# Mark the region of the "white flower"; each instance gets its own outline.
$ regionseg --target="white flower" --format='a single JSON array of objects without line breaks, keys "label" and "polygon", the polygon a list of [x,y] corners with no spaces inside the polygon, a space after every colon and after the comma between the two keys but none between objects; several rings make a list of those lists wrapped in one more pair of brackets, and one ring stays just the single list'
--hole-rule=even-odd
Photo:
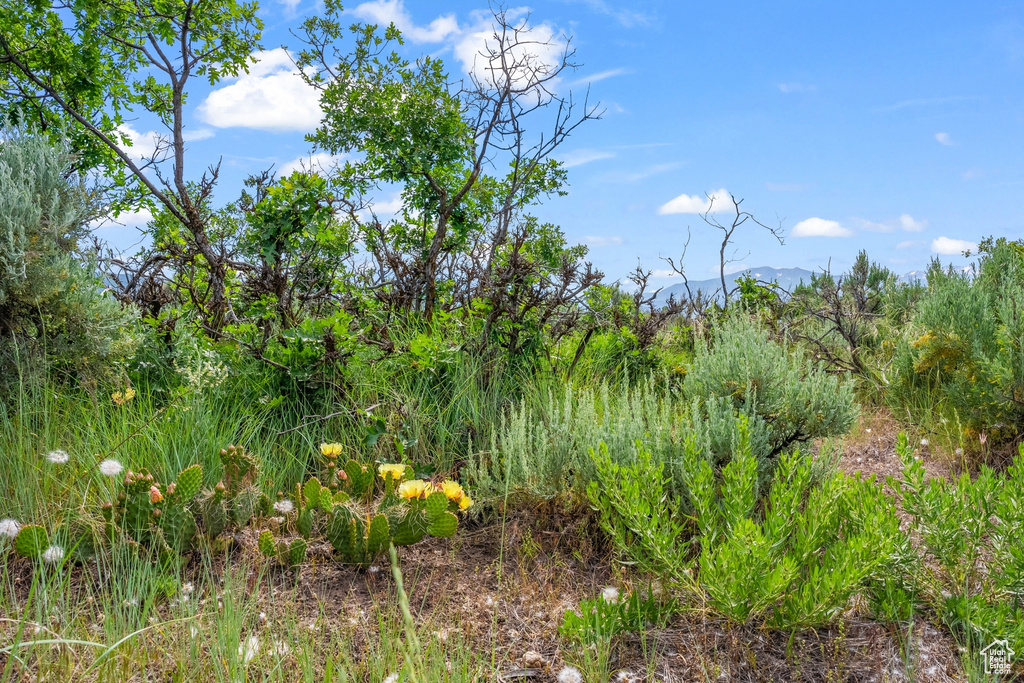
[{"label": "white flower", "polygon": [[11,539],[15,538],[18,534],[20,530],[20,523],[13,519],[7,518],[0,521],[0,537],[3,537]]},{"label": "white flower", "polygon": [[873,431],[872,430],[871,428],[867,428],[866,430],[865,428],[865,432],[869,434]]},{"label": "white flower", "polygon": [[389,675],[384,679],[383,683],[397,683],[400,675],[396,672]]},{"label": "white flower", "polygon": [[962,448],[958,448],[955,450],[955,454],[957,455],[961,455],[963,454],[963,450]]},{"label": "white flower", "polygon": [[258,638],[254,635],[250,635],[246,640],[239,645],[238,655],[243,661],[246,665],[258,655],[260,646]]},{"label": "white flower", "polygon": [[285,515],[289,513],[294,509],[294,505],[292,501],[287,499],[283,499],[274,503],[273,508],[278,512]]},{"label": "white flower", "polygon": [[617,602],[619,598],[619,591],[616,587],[612,586],[606,586],[602,591],[602,597],[605,602]]},{"label": "white flower", "polygon": [[60,450],[53,450],[45,455],[46,459],[53,464],[62,464],[67,463],[70,457],[66,451]]},{"label": "white flower", "polygon": [[119,461],[112,459],[105,459],[98,465],[99,472],[104,475],[110,477],[117,477],[123,470],[123,466]]},{"label": "white flower", "polygon": [[927,438],[923,438],[920,440],[920,444],[923,446],[927,446],[929,445],[929,441]]},{"label": "white flower", "polygon": [[63,560],[65,553],[62,547],[55,545],[51,545],[41,555],[42,560],[50,564],[58,564]]},{"label": "white flower", "polygon": [[194,591],[194,587],[192,582],[187,582],[182,585],[180,591],[183,597],[188,597],[192,595]]},{"label": "white flower", "polygon": [[577,668],[570,666],[566,666],[558,673],[557,678],[558,683],[585,683],[581,673]]},{"label": "white flower", "polygon": [[274,642],[273,652],[274,656],[278,658],[282,658],[286,656],[290,653],[290,648],[286,641],[278,640]]}]

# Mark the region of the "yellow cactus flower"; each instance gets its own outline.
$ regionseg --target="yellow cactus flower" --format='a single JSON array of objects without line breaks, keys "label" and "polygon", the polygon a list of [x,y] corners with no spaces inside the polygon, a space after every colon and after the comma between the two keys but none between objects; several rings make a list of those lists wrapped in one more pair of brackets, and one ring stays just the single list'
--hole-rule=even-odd
[{"label": "yellow cactus flower", "polygon": [[417,479],[404,482],[398,487],[398,493],[402,498],[411,499],[416,499],[429,494],[432,487],[429,483],[422,480]]},{"label": "yellow cactus flower", "polygon": [[461,511],[465,511],[474,504],[472,500],[469,496],[465,495],[460,498],[458,502],[458,506]]},{"label": "yellow cactus flower", "polygon": [[441,489],[449,500],[454,501],[458,501],[464,497],[465,493],[462,486],[458,482],[447,480],[441,484]]},{"label": "yellow cactus flower", "polygon": [[339,456],[342,452],[343,446],[339,443],[322,443],[320,447],[321,453],[326,457],[330,458]]},{"label": "yellow cactus flower", "polygon": [[398,481],[405,475],[406,465],[402,464],[381,464],[378,469],[378,473],[381,478],[386,479],[390,476],[394,481]]}]

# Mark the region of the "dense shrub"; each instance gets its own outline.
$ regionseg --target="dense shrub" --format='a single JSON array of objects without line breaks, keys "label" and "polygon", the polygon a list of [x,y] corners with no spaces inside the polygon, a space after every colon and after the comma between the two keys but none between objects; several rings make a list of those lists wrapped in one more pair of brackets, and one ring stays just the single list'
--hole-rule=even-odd
[{"label": "dense shrub", "polygon": [[923,557],[912,578],[920,595],[931,604],[965,647],[975,652],[998,638],[1007,638],[1012,649],[1024,652],[1024,549],[1018,536],[1024,525],[1024,446],[1020,446],[1020,455],[1003,475],[983,466],[974,480],[967,472],[955,479],[932,478],[926,481],[924,467],[903,434],[897,443],[897,452],[903,464],[902,479],[888,481],[902,496],[903,506],[911,516],[913,530],[921,537]]},{"label": "dense shrub", "polygon": [[768,331],[740,311],[723,321],[710,345],[699,347],[684,383],[684,394],[695,403],[692,418],[704,454],[718,466],[726,465],[739,444],[735,415],[744,416],[749,424],[751,448],[763,478],[768,476],[779,455],[802,446],[817,438],[845,434],[852,425],[857,411],[851,386],[819,370],[800,350],[791,350],[769,337]]},{"label": "dense shrub", "polygon": [[863,480],[836,473],[817,481],[811,456],[797,452],[782,456],[764,498],[758,496],[757,464],[751,449],[747,419],[737,419],[738,447],[719,478],[691,438],[685,446],[685,467],[692,526],[680,515],[681,504],[665,494],[662,464],[655,464],[644,451],[631,466],[616,465],[604,444],[593,455],[598,473],[587,494],[601,515],[601,523],[619,550],[635,565],[701,597],[720,614],[738,623],[764,619],[772,626],[789,629],[815,627],[836,621],[854,593],[864,589],[897,550],[901,534],[893,503],[872,480]]},{"label": "dense shrub", "polygon": [[78,252],[78,242],[85,236],[88,222],[95,216],[96,204],[84,181],[70,171],[70,159],[64,151],[53,147],[42,138],[9,128],[0,131],[0,361],[10,372],[19,360],[44,355],[61,367],[80,372],[96,372],[130,352],[134,344],[128,323],[134,316],[105,294],[92,263]]},{"label": "dense shrub", "polygon": [[939,404],[940,412],[955,413],[968,430],[979,432],[988,430],[997,439],[1011,439],[1020,435],[1024,424],[1024,243],[1001,240],[983,242],[975,274],[949,269],[943,270],[936,261],[928,273],[928,292],[920,302],[911,328],[900,346],[895,363],[896,375],[889,398],[896,407]]},{"label": "dense shrub", "polygon": [[520,401],[507,412],[493,435],[489,451],[477,454],[467,466],[467,473],[483,498],[524,491],[534,495],[549,496],[572,490],[582,492],[595,473],[593,462],[587,453],[601,442],[609,444],[616,456],[625,460],[633,459],[638,442],[651,453],[658,463],[678,462],[682,421],[685,412],[682,405],[662,383],[651,378],[633,387],[617,390],[606,384],[590,387],[566,386],[561,394],[549,391],[538,407],[527,400]]}]

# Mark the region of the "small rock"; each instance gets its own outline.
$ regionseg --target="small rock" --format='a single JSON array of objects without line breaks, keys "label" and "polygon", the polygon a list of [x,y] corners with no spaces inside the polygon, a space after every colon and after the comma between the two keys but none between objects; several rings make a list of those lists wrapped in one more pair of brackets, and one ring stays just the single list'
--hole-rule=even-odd
[{"label": "small rock", "polygon": [[525,653],[522,657],[521,663],[524,668],[542,668],[546,663],[545,658],[538,652],[531,650]]}]

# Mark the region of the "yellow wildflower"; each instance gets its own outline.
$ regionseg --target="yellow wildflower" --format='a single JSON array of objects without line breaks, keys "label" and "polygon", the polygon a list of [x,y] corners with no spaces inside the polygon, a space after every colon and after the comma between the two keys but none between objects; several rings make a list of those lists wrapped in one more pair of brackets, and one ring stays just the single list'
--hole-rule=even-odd
[{"label": "yellow wildflower", "polygon": [[441,485],[441,489],[449,500],[454,501],[459,501],[465,494],[465,493],[461,485],[457,482],[449,480],[445,480]]},{"label": "yellow wildflower", "polygon": [[111,394],[112,401],[119,406],[131,401],[136,395],[135,391],[131,386],[122,391],[116,391]]},{"label": "yellow wildflower", "polygon": [[340,456],[343,446],[339,443],[322,443],[320,447],[321,453],[328,458]]},{"label": "yellow wildflower", "polygon": [[405,464],[381,464],[378,469],[378,473],[381,478],[386,479],[390,476],[394,481],[398,481],[404,476],[406,468]]},{"label": "yellow wildflower", "polygon": [[416,499],[430,493],[428,489],[433,488],[429,483],[422,480],[417,479],[404,482],[399,486],[398,491],[399,495],[403,498],[410,499]]},{"label": "yellow wildflower", "polygon": [[472,499],[468,496],[464,495],[459,499],[458,504],[460,510],[464,511],[473,505]]}]

